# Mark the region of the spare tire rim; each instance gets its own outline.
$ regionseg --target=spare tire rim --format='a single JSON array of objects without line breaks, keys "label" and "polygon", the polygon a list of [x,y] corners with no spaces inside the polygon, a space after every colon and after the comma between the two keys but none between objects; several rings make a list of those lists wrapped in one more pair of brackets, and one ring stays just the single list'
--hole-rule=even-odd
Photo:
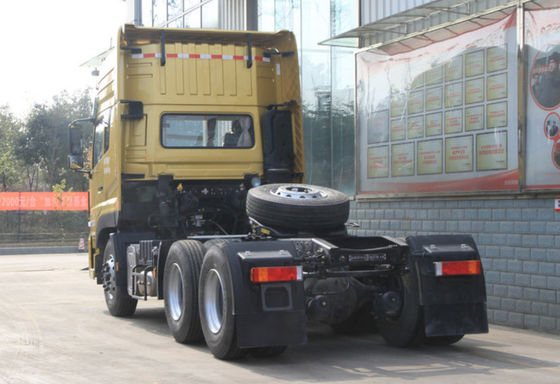
[{"label": "spare tire rim", "polygon": [[301,200],[304,199],[312,200],[313,199],[318,199],[327,197],[327,195],[324,191],[306,186],[290,185],[283,185],[271,191],[272,194],[278,196],[285,198]]}]

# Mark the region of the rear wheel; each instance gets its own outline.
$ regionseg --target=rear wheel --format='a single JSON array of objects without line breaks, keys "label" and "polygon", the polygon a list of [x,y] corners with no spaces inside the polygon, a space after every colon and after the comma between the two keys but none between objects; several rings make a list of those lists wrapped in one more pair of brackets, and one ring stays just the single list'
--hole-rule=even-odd
[{"label": "rear wheel", "polygon": [[198,310],[198,283],[204,251],[202,244],[194,240],[181,240],[173,243],[168,253],[165,265],[164,279],[163,284],[164,294],[165,312],[168,325],[176,341],[183,343],[195,343],[203,339]]},{"label": "rear wheel", "polygon": [[246,354],[247,350],[238,348],[233,310],[234,302],[231,273],[227,256],[223,250],[224,244],[211,246],[204,257],[199,282],[199,310],[204,338],[213,355],[219,359],[228,360],[238,358]]},{"label": "rear wheel", "polygon": [[[126,317],[131,316],[134,314],[137,304],[137,300],[132,298],[128,293],[126,287],[122,286],[122,282],[118,281],[116,249],[112,238],[110,238],[105,247],[103,258],[103,263],[102,276],[104,292],[107,307],[111,315],[119,317]],[[126,268],[126,265],[121,265],[120,268]]]},{"label": "rear wheel", "polygon": [[387,343],[392,346],[403,347],[420,345],[423,341],[423,328],[422,311],[419,304],[418,283],[415,269],[411,268],[409,272],[394,277],[391,285],[394,290],[399,293],[402,304],[400,310],[397,314],[381,316],[378,320],[376,324],[380,334]]}]

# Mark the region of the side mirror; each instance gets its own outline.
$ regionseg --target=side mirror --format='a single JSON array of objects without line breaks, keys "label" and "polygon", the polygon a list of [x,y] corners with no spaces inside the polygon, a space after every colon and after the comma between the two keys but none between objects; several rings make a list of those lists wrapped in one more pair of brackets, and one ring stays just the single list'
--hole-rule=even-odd
[{"label": "side mirror", "polygon": [[73,170],[81,170],[83,167],[83,156],[81,155],[72,155],[72,154],[68,156],[69,162],[69,168]]},{"label": "side mirror", "polygon": [[87,118],[85,119],[80,119],[72,121],[69,125],[69,153],[70,151],[69,160],[69,168],[76,171],[87,173],[90,171],[83,171],[84,164],[83,155],[83,142],[82,137],[81,124],[85,122],[92,123],[92,118]]},{"label": "side mirror", "polygon": [[82,133],[78,125],[71,123],[69,127],[69,134],[70,154],[75,156],[83,154]]}]

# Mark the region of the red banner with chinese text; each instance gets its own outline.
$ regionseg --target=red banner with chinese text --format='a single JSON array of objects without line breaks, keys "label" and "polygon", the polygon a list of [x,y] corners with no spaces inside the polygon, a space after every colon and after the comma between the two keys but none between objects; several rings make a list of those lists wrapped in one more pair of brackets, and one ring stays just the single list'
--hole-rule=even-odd
[{"label": "red banner with chinese text", "polygon": [[0,211],[36,210],[51,210],[74,211],[79,211],[88,210],[88,192],[0,192]]}]

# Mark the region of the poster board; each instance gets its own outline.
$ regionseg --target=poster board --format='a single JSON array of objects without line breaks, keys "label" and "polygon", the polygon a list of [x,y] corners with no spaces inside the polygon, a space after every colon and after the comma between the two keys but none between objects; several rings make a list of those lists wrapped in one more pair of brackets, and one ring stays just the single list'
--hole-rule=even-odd
[{"label": "poster board", "polygon": [[[436,43],[405,53],[386,55],[375,51],[365,50],[356,54],[357,166],[357,194],[362,195],[390,195],[480,191],[505,191],[518,189],[517,124],[517,69],[516,14],[512,13],[496,23],[442,42]],[[369,127],[368,122],[382,112],[387,117],[383,127]],[[377,162],[389,168],[370,173],[370,165]],[[383,162],[369,155],[383,153]]]},{"label": "poster board", "polygon": [[560,18],[560,8],[525,11],[525,37],[528,56],[528,77],[527,108],[526,156],[526,189],[560,189],[560,183]]}]

